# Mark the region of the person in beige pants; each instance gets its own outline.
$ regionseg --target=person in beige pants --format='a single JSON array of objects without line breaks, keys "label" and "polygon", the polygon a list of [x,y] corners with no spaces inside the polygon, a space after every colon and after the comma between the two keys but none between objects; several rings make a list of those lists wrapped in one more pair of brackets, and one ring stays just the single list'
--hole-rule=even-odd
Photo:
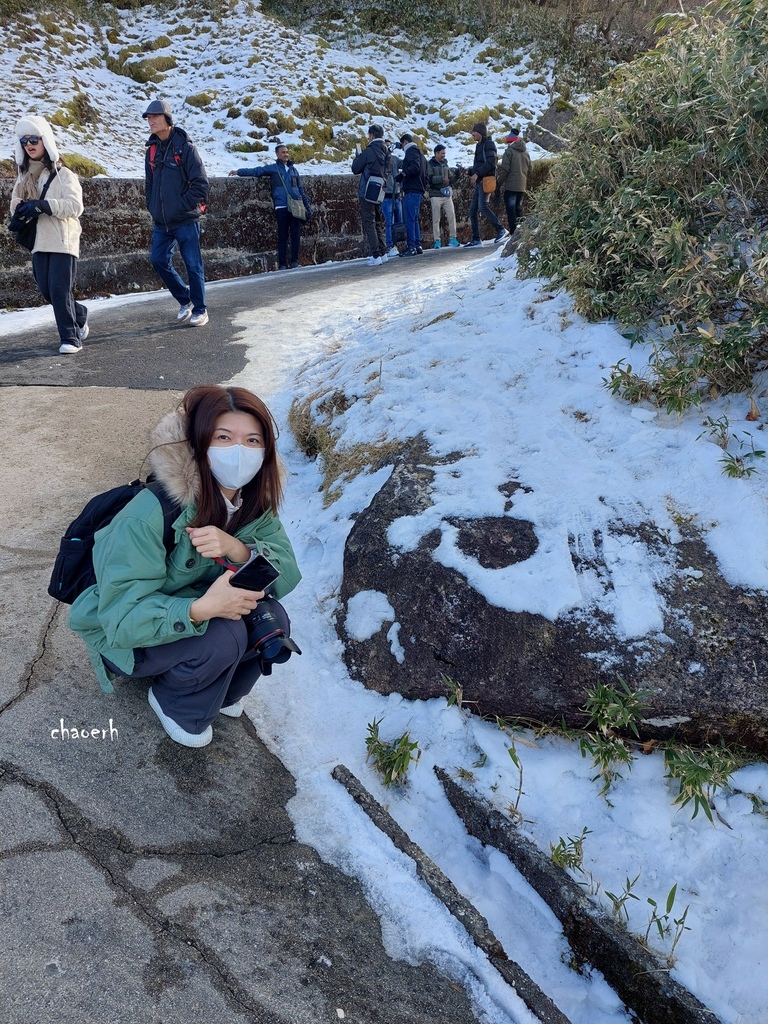
[{"label": "person in beige pants", "polygon": [[456,235],[456,221],[450,183],[451,173],[446,158],[446,147],[439,143],[434,149],[434,155],[427,163],[428,171],[429,193],[431,206],[433,230],[434,248],[441,248],[441,233],[440,229],[441,211],[445,211],[449,235],[449,245],[454,247],[459,245]]}]

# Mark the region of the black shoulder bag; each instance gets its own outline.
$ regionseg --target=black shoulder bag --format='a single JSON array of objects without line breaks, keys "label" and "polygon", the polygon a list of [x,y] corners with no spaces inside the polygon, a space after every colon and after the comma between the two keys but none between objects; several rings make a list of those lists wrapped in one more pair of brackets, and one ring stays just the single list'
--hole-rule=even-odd
[{"label": "black shoulder bag", "polygon": [[[26,249],[31,252],[35,244],[38,215],[30,217],[21,217],[16,209],[8,225],[8,229],[14,236],[16,242]],[[38,199],[43,200],[56,172],[52,172],[45,184]]]}]

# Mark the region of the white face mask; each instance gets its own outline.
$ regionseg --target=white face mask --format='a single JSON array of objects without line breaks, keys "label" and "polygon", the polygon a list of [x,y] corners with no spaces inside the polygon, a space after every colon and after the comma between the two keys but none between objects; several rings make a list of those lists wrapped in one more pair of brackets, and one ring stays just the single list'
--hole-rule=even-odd
[{"label": "white face mask", "polygon": [[218,483],[222,486],[229,489],[239,489],[252,480],[261,469],[264,459],[264,449],[236,444],[225,447],[209,447],[207,453],[212,474]]}]

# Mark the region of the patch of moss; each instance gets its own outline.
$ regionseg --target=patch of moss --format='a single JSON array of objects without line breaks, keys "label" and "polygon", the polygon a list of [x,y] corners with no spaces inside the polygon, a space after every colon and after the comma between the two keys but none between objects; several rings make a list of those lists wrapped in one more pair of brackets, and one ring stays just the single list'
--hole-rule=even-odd
[{"label": "patch of moss", "polygon": [[186,97],[185,102],[191,106],[200,109],[204,109],[210,106],[214,101],[214,97],[210,94],[206,92],[202,92],[197,94],[191,95]]},{"label": "patch of moss", "polygon": [[269,147],[263,143],[257,140],[250,140],[231,144],[227,147],[229,151],[246,153],[263,152],[267,151]]},{"label": "patch of moss", "polygon": [[78,92],[50,117],[51,123],[61,127],[72,127],[83,128],[89,125],[94,126],[98,124],[99,118],[97,112],[90,102],[87,95],[82,92]]},{"label": "patch of moss", "polygon": [[227,126],[225,122],[218,119],[213,122],[213,128],[219,130],[224,130]]},{"label": "patch of moss", "polygon": [[226,114],[227,118],[233,119],[239,117],[241,113],[241,109],[234,105],[230,105],[227,110]]},{"label": "patch of moss", "polygon": [[[329,96],[323,95],[314,95],[306,94],[300,100],[296,109],[297,115],[302,118],[316,118],[336,122],[349,119],[350,113],[337,102]],[[342,111],[346,111],[347,117],[342,116]]]},{"label": "patch of moss", "polygon": [[388,96],[382,101],[382,105],[390,115],[402,119],[408,118],[408,106],[404,96],[400,93],[396,93]]},{"label": "patch of moss", "polygon": [[333,138],[333,129],[331,125],[324,125],[318,124],[315,120],[311,120],[301,128],[301,137],[307,141],[313,143],[318,149],[322,150]]},{"label": "patch of moss", "polygon": [[97,175],[107,175],[106,169],[95,161],[80,154],[74,153],[72,154],[62,154],[62,160],[67,167],[82,178],[92,178]]},{"label": "patch of moss", "polygon": [[246,111],[245,116],[248,121],[256,127],[263,129],[266,129],[269,123],[269,115],[267,111],[262,108],[257,107],[250,110]]}]

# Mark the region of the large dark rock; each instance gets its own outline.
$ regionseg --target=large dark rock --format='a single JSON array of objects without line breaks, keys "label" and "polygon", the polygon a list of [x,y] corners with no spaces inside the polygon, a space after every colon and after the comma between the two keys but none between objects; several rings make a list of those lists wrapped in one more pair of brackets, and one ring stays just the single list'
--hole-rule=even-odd
[{"label": "large dark rock", "polygon": [[[618,636],[609,615],[581,617],[575,612],[552,621],[537,614],[515,613],[490,605],[460,573],[437,562],[432,554],[442,538],[438,529],[424,536],[416,550],[402,553],[387,544],[387,528],[399,517],[417,514],[430,506],[434,459],[421,438],[402,451],[390,477],[356,521],[347,539],[337,628],[350,674],[375,691],[421,698],[447,695],[445,676],[461,689],[464,701],[479,713],[582,726],[586,720],[582,710],[588,690],[601,680],[615,686],[619,673],[632,688],[652,690],[645,735],[666,738],[673,734],[684,740],[742,742],[762,751],[768,750],[768,662],[765,639],[768,628],[768,597],[731,586],[720,575],[714,557],[691,526],[682,541],[672,545],[652,523],[633,529],[647,545],[654,545],[675,568],[662,595],[667,605],[663,632],[630,644]],[[508,498],[505,515],[496,519],[450,519],[458,534],[458,546],[484,566],[497,568],[530,558],[538,545],[534,525],[514,515],[514,493],[525,482],[509,481],[500,487]],[[369,640],[354,639],[346,628],[349,601],[361,590],[385,593],[400,629],[394,645],[388,621]],[[599,537],[589,563],[572,550],[575,573],[606,572]],[[618,522],[612,531],[617,535],[631,530]]]}]

